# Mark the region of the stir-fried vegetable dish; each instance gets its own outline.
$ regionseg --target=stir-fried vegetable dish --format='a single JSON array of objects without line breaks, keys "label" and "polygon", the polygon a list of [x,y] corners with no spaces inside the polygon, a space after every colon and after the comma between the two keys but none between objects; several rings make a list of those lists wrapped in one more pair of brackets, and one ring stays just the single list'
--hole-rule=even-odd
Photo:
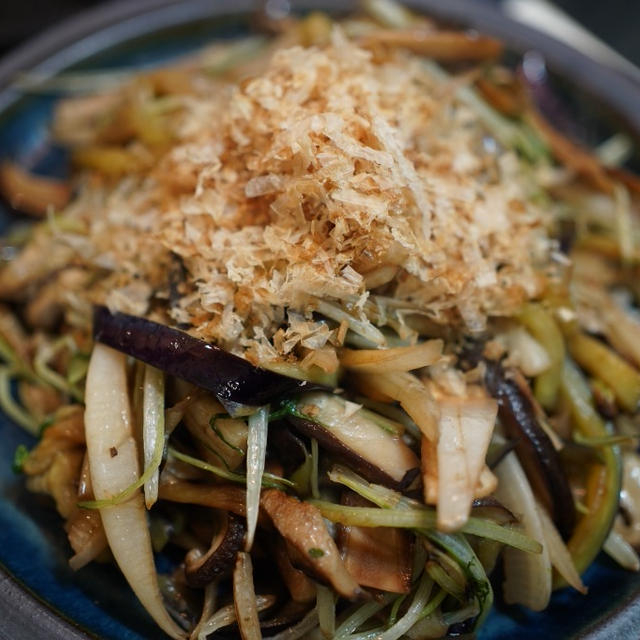
[{"label": "stir-fried vegetable dish", "polygon": [[[430,638],[473,632],[481,626],[499,589],[505,602],[544,611],[555,589],[570,588],[589,596],[581,577],[602,549],[628,570],[637,570],[640,539],[640,314],[640,180],[624,167],[634,147],[622,133],[590,149],[561,127],[523,66],[502,64],[502,44],[489,37],[445,28],[386,0],[367,0],[360,14],[337,21],[322,13],[259,18],[253,36],[221,42],[168,66],[129,75],[86,75],[80,94],[64,74],[50,81],[62,92],[50,130],[69,149],[74,172],[68,183],[33,175],[7,158],[0,170],[4,198],[39,221],[6,234],[0,276],[0,401],[3,411],[38,440],[16,452],[15,465],[31,491],[51,495],[67,532],[74,571],[96,562],[114,562],[155,623],[172,638]],[[173,572],[158,575],[154,555],[163,553]]]}]

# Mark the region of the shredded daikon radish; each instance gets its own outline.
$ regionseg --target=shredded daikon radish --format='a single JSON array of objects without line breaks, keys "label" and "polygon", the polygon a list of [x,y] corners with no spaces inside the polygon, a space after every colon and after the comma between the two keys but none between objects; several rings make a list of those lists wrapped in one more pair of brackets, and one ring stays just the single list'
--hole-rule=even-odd
[{"label": "shredded daikon radish", "polygon": [[[524,605],[535,611],[543,610],[548,604],[551,595],[552,579],[551,563],[548,549],[543,545],[542,553],[536,555],[524,553],[514,549],[506,549],[504,555],[505,578],[504,589],[505,602],[512,604],[516,603]],[[511,452],[501,462],[495,470],[499,481],[495,496],[500,502],[520,518],[525,533],[535,540],[544,541],[543,529],[533,493],[523,470],[519,463],[515,453]]]},{"label": "shredded daikon radish", "polygon": [[[126,356],[98,343],[94,347],[87,376],[85,426],[87,444],[93,489],[97,500],[108,500],[137,480],[139,475],[137,446],[133,436],[125,367]],[[184,634],[169,616],[164,606],[159,588],[142,494],[138,490],[129,501],[101,509],[101,517],[109,546],[120,569],[140,601],[161,628],[173,638],[183,638]]]},{"label": "shredded daikon radish", "polygon": [[438,528],[445,531],[453,531],[460,528],[466,521],[469,515],[476,487],[485,463],[486,454],[497,415],[497,403],[489,397],[465,398],[441,397],[439,401],[440,414],[437,450],[438,489],[437,498]]},{"label": "shredded daikon radish", "polygon": [[261,486],[265,463],[267,440],[269,407],[262,407],[249,417],[249,424],[246,461],[247,469],[246,474],[247,496],[246,500],[247,518],[247,528],[246,547],[249,551],[252,545],[258,518]]},{"label": "shredded daikon radish", "polygon": [[586,594],[587,590],[582,581],[573,563],[570,553],[545,508],[538,501],[537,505],[538,513],[543,530],[545,545],[549,553],[551,564],[566,581],[571,586],[581,593]]}]

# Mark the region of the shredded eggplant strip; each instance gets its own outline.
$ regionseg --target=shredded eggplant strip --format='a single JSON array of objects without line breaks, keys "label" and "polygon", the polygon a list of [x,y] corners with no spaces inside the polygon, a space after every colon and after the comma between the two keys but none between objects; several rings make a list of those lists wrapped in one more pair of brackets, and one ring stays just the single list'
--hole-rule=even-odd
[{"label": "shredded eggplant strip", "polygon": [[311,442],[310,471],[310,488],[312,497],[318,499],[320,496],[318,478],[318,467],[319,449],[317,440],[312,437]]}]

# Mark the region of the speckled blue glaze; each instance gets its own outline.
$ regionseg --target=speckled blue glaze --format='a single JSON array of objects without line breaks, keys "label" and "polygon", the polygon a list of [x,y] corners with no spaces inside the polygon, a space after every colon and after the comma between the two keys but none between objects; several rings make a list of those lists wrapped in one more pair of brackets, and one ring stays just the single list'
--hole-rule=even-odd
[{"label": "speckled blue glaze", "polygon": [[[12,472],[11,467],[14,451],[19,444],[32,445],[34,441],[0,414],[0,562],[7,571],[56,611],[97,637],[130,640],[160,637],[159,633],[139,605],[117,570],[109,566],[92,565],[74,574],[68,567],[69,548],[59,518],[48,502],[27,493],[23,486],[23,479]],[[478,636],[480,640],[557,640],[576,637],[631,599],[640,588],[640,577],[618,569],[606,558],[601,558],[586,574],[585,581],[591,590],[586,598],[568,590],[555,594],[547,612],[537,614],[498,603]],[[29,96],[0,114],[0,157],[12,157],[40,173],[62,176],[67,172],[66,151],[51,144],[47,128],[55,100],[54,96]],[[193,50],[215,37],[232,37],[242,30],[241,21],[227,19],[223,22],[202,21],[188,28],[182,27],[129,41],[116,38],[115,43],[98,54],[85,59],[74,67],[79,69],[148,66]],[[640,637],[640,630],[631,631],[613,620],[607,628],[607,639]],[[15,220],[14,214],[0,203],[0,230]]]},{"label": "speckled blue glaze", "polygon": [[67,565],[69,550],[60,519],[49,504],[26,492],[22,478],[15,475],[11,469],[11,453],[21,443],[31,445],[33,440],[24,436],[15,426],[2,418],[0,427],[0,474],[0,561],[9,572],[38,596],[64,615],[100,637],[128,640],[141,640],[153,632],[153,628],[122,581],[116,570],[110,567],[96,566],[74,574]]}]

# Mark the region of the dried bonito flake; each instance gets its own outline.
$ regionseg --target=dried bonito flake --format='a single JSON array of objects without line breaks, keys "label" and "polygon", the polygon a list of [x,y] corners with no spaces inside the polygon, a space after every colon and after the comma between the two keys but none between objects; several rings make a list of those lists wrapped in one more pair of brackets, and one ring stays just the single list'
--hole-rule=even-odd
[{"label": "dried bonito flake", "polygon": [[[358,322],[367,324],[367,285],[384,287],[385,296],[425,312],[437,323],[458,323],[474,330],[483,329],[489,314],[507,315],[540,289],[535,267],[546,259],[548,250],[543,215],[532,202],[529,185],[511,151],[487,151],[481,142],[487,133],[474,113],[457,101],[455,89],[435,78],[417,55],[398,48],[379,61],[335,27],[328,46],[278,49],[261,74],[232,85],[200,79],[199,91],[180,100],[171,115],[172,142],[161,151],[155,146],[156,161],[144,178],[132,176],[104,183],[99,193],[93,188],[75,204],[77,218],[89,218],[89,233],[75,244],[85,260],[112,273],[92,290],[94,301],[107,302],[111,308],[145,313],[153,296],[167,297],[168,272],[177,257],[185,274],[172,299],[169,321],[191,324],[196,335],[236,350],[249,348],[255,359],[305,356],[305,348],[324,349],[331,336],[324,330],[299,331],[320,298],[350,312]],[[297,326],[276,333],[286,320],[285,308]],[[385,314],[383,301],[376,303],[376,314]]]}]

